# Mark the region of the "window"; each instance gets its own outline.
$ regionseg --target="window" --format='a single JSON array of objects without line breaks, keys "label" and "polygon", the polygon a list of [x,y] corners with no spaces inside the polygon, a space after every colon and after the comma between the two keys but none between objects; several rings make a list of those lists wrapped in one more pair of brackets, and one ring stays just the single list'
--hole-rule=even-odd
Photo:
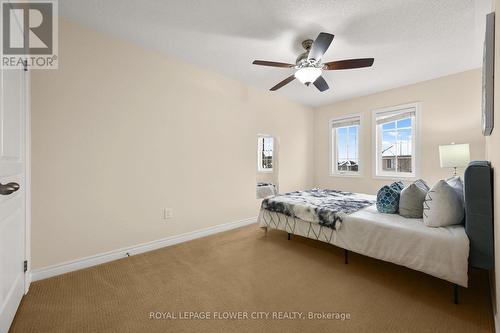
[{"label": "window", "polygon": [[359,138],[360,116],[356,116],[346,118],[331,120],[331,150],[332,154],[331,165],[331,170],[332,174],[343,175],[359,175],[360,171],[359,148]]},{"label": "window", "polygon": [[376,169],[376,176],[398,177],[415,177],[416,171],[416,130],[417,104],[408,105],[390,108],[376,111],[374,115],[376,130],[376,143],[375,147]]},{"label": "window", "polygon": [[258,172],[273,172],[273,159],[274,141],[273,137],[269,136],[258,136]]}]

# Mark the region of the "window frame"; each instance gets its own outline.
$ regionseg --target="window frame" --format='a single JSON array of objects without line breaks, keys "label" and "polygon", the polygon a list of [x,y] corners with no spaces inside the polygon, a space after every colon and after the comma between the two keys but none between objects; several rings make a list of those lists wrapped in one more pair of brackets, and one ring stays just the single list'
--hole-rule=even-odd
[{"label": "window frame", "polygon": [[[262,173],[272,173],[274,172],[275,164],[275,139],[272,135],[262,134],[258,134],[257,137],[258,137],[257,148],[257,172]],[[261,151],[260,140],[265,138],[270,138],[273,140],[272,151],[273,152],[272,159],[272,168],[262,168],[262,158],[261,153],[263,149],[263,145],[262,144],[262,149]]]},{"label": "window frame", "polygon": [[[372,110],[372,131],[373,145],[372,143],[373,172],[372,177],[375,179],[417,179],[420,171],[420,125],[421,103],[419,102],[410,103],[404,104]],[[382,145],[382,128],[383,124],[377,124],[377,117],[384,113],[393,113],[397,115],[399,110],[402,113],[408,112],[409,109],[414,109],[415,113],[414,120],[411,127],[412,133],[412,173],[395,171],[393,172],[384,171],[381,169],[382,161],[382,156],[378,157],[379,149]]]},{"label": "window frame", "polygon": [[[363,175],[361,144],[362,133],[363,119],[361,113],[356,113],[354,114],[348,114],[338,117],[330,119],[328,123],[330,156],[329,161],[329,175],[335,177],[362,177]],[[356,117],[359,121],[356,146],[358,157],[358,171],[340,171],[335,167],[338,165],[337,154],[337,142],[336,133],[334,136],[333,125],[336,121],[337,122],[347,121]]]}]

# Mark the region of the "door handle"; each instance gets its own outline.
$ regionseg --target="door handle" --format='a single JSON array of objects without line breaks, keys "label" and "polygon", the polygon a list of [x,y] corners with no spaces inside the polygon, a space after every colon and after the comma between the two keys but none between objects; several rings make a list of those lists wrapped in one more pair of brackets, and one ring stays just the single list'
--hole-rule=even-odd
[{"label": "door handle", "polygon": [[3,184],[0,183],[0,195],[9,195],[18,190],[19,190],[20,186],[19,184],[14,182],[9,182],[11,183]]}]

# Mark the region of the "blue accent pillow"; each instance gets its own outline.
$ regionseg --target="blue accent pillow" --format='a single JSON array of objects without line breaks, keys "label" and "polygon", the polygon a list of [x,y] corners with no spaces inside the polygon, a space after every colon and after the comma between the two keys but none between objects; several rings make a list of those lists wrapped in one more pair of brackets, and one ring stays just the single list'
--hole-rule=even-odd
[{"label": "blue accent pillow", "polygon": [[390,185],[383,186],[377,193],[377,203],[376,201],[377,210],[382,213],[394,214],[398,212],[399,208],[400,194],[404,186],[401,182],[395,182]]}]

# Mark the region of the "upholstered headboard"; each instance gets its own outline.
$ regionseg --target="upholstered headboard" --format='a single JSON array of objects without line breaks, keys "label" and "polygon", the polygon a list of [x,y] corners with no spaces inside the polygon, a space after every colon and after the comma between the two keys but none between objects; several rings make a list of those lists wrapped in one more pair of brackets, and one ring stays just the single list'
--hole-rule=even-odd
[{"label": "upholstered headboard", "polygon": [[470,241],[470,246],[469,263],[474,267],[486,269],[492,269],[494,266],[494,251],[493,228],[493,209],[492,170],[489,161],[471,161],[465,171],[464,180],[465,210],[466,210],[465,229]]}]

